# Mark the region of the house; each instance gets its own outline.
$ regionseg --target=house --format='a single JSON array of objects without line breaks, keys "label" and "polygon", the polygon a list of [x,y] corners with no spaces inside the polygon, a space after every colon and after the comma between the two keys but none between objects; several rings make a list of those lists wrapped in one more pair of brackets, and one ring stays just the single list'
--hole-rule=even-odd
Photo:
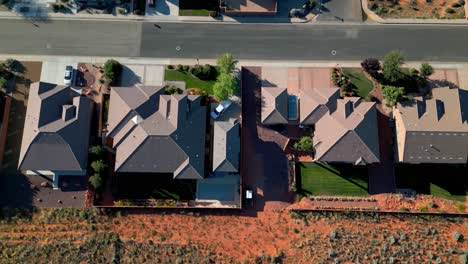
[{"label": "house", "polygon": [[315,160],[323,162],[329,162],[352,163],[356,165],[362,165],[374,163],[378,163],[380,159],[377,121],[377,117],[375,103],[371,102],[365,102],[357,97],[345,97],[347,98],[337,100],[336,111],[328,113],[318,120],[315,126],[314,140]]},{"label": "house", "polygon": [[415,164],[426,163],[466,164],[468,156],[468,101],[467,92],[463,90],[447,88],[436,88],[432,90],[432,97],[429,98],[417,97],[409,101],[398,103],[394,111],[397,141],[397,149],[396,153],[398,162]]},{"label": "house", "polygon": [[205,165],[205,141],[207,108],[201,104],[201,97],[197,95],[166,95],[163,88],[158,86],[137,86],[133,87],[113,87],[111,92],[108,125],[108,137],[112,139],[112,147],[116,150],[115,172],[128,173],[151,173],[156,177],[160,174],[169,174],[175,179],[202,179],[206,176]]},{"label": "house", "polygon": [[91,101],[72,90],[70,86],[59,85],[43,82],[36,82],[31,85],[19,160],[18,168],[28,175],[39,175],[53,179],[53,188],[58,188],[59,182],[59,176],[86,176],[91,116]]},{"label": "house", "polygon": [[212,167],[213,172],[238,173],[239,169],[240,151],[240,126],[238,120],[234,121],[218,121],[214,122],[213,149],[213,162]]}]

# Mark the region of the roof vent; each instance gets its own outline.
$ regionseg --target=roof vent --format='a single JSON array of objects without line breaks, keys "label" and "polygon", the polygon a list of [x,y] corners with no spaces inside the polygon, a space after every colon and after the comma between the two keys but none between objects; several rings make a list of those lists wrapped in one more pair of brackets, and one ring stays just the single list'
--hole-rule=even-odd
[{"label": "roof vent", "polygon": [[143,120],[141,117],[142,116],[137,115],[135,116],[131,119],[133,123],[137,125],[141,123]]}]

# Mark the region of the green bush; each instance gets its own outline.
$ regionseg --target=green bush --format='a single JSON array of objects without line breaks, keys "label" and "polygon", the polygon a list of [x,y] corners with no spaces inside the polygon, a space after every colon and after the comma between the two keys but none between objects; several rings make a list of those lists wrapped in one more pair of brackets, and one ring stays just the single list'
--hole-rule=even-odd
[{"label": "green bush", "polygon": [[217,99],[222,101],[228,99],[228,97],[234,94],[237,90],[238,84],[236,79],[232,74],[222,73],[218,76],[218,77],[214,85],[213,86],[213,94]]},{"label": "green bush", "polygon": [[420,68],[419,73],[422,78],[426,78],[433,74],[434,73],[434,69],[433,68],[430,64],[427,63],[423,63]]},{"label": "green bush", "polygon": [[404,64],[405,60],[403,54],[399,51],[393,51],[385,55],[382,68],[384,77],[386,80],[392,83],[395,83],[405,78],[405,75],[401,67]]},{"label": "green bush", "polygon": [[297,150],[307,151],[311,151],[313,147],[313,142],[312,138],[308,136],[303,136],[305,137],[301,137],[298,142],[294,143],[293,147]]},{"label": "green bush", "polygon": [[450,14],[454,14],[455,12],[455,10],[449,7],[448,6],[445,10],[446,13]]},{"label": "green bush", "polygon": [[104,65],[104,77],[111,81],[112,82],[116,81],[120,76],[122,69],[122,65],[117,61],[113,59],[110,59],[106,61]]},{"label": "green bush", "polygon": [[97,190],[102,186],[103,182],[102,178],[100,174],[96,173],[89,178],[89,182],[94,189]]},{"label": "green bush", "polygon": [[237,62],[237,61],[232,54],[227,53],[222,55],[217,59],[217,64],[219,68],[220,73],[222,73],[231,74],[233,71]]},{"label": "green bush", "polygon": [[178,64],[176,68],[177,71],[183,72],[183,70],[184,66],[180,64]]},{"label": "green bush", "polygon": [[216,77],[215,74],[216,72],[214,68],[210,65],[206,65],[202,66],[200,65],[196,65],[190,70],[192,75],[202,80],[211,80],[215,78]]},{"label": "green bush", "polygon": [[164,87],[165,93],[166,94],[170,95],[175,94],[182,94],[182,91],[177,87],[173,85],[167,85]]},{"label": "green bush", "polygon": [[452,3],[451,7],[456,8],[458,8],[462,6],[460,3],[456,2]]},{"label": "green bush", "polygon": [[95,173],[99,173],[99,174],[104,171],[104,170],[107,166],[104,162],[103,160],[96,160],[91,163],[91,167],[92,167]]},{"label": "green bush", "polygon": [[4,77],[0,77],[0,88],[6,88],[8,82]]},{"label": "green bush", "polygon": [[425,205],[419,205],[418,208],[420,212],[428,212],[428,207]]},{"label": "green bush", "polygon": [[383,86],[383,96],[389,106],[395,106],[396,104],[397,103],[404,99],[405,93],[405,91],[403,87],[387,86]]},{"label": "green bush", "polygon": [[463,239],[463,235],[461,234],[457,231],[455,231],[454,233],[453,231],[452,237],[455,242],[461,242]]},{"label": "green bush", "polygon": [[173,70],[174,68],[174,66],[172,65],[168,65],[167,68]]}]

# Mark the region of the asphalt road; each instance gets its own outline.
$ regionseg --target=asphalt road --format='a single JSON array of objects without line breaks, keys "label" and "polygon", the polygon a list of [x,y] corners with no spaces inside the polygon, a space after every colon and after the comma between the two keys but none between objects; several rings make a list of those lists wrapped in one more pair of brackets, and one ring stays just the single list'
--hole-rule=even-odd
[{"label": "asphalt road", "polygon": [[390,50],[401,49],[410,60],[445,61],[468,62],[468,26],[421,26],[343,25],[333,25],[233,24],[158,23],[158,28],[152,23],[140,22],[76,21],[53,20],[44,22],[38,22],[38,27],[25,20],[0,20],[0,31],[2,35],[0,42],[0,54],[60,55],[176,58],[215,58],[222,53],[229,52],[241,59],[286,60],[360,60],[366,57],[381,57]]}]

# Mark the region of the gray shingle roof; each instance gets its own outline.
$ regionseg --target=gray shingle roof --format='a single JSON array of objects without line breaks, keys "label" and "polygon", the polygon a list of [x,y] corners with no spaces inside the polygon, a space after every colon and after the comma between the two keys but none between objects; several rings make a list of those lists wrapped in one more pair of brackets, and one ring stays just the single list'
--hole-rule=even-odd
[{"label": "gray shingle roof", "polygon": [[448,87],[442,88],[434,88],[432,91],[432,98],[428,99],[417,97],[410,101],[399,103],[396,110],[399,114],[395,115],[397,118],[401,116],[400,124],[403,126],[397,135],[399,142],[399,146],[403,146],[403,157],[399,157],[400,161],[411,163],[466,163],[468,156],[468,122],[466,115],[468,112],[468,101],[466,95],[466,91],[458,89],[452,89]]},{"label": "gray shingle roof", "polygon": [[[199,179],[205,176],[205,141],[206,107],[201,105],[201,100],[200,96],[184,95],[163,95],[161,87],[153,89],[145,87],[117,87],[112,89],[109,114],[109,136],[115,139],[113,143],[116,150],[116,157],[115,172],[165,173],[173,173],[176,179]],[[146,93],[149,89],[152,93]]]},{"label": "gray shingle roof", "polygon": [[79,171],[86,170],[89,142],[89,136],[91,117],[91,103],[89,99],[80,95],[72,90],[69,86],[63,86],[42,82],[32,83],[30,89],[29,100],[26,115],[18,168],[22,170]]},{"label": "gray shingle roof", "polygon": [[223,122],[219,121],[214,123],[213,152],[213,172],[238,172],[239,167],[240,149],[240,139],[239,122]]}]

